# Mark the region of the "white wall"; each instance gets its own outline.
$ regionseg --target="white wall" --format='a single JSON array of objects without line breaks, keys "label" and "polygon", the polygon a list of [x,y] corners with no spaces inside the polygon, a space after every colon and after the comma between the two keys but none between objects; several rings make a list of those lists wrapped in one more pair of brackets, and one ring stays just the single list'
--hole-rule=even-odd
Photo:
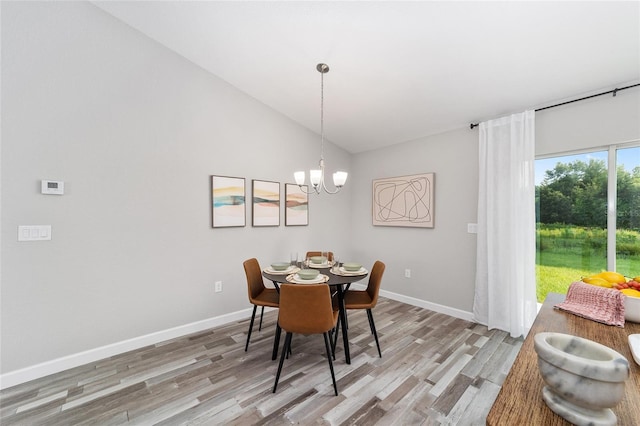
[{"label": "white wall", "polygon": [[[378,258],[387,264],[384,280],[384,290],[466,311],[471,311],[475,273],[476,235],[467,233],[467,223],[475,223],[477,214],[477,195],[478,153],[477,132],[466,129],[454,131],[361,154],[355,157],[353,163],[353,227],[354,255],[370,263]],[[429,229],[372,226],[372,179],[415,174],[424,172],[435,172],[435,228]],[[411,269],[411,278],[404,278],[405,269]]]},{"label": "white wall", "polygon": [[[536,113],[536,155],[546,155],[575,150],[588,149],[608,145],[625,143],[640,140],[640,87],[634,87],[617,93],[615,97],[611,95],[606,95],[542,111]],[[628,84],[620,84],[616,87],[623,87]]]},{"label": "white wall", "polygon": [[[285,227],[283,212],[279,228],[252,228],[250,205],[245,228],[211,229],[210,174],[244,177],[249,191],[252,178],[292,183],[294,170],[315,166],[319,155],[319,137],[111,17],[89,3],[70,2],[16,3],[2,2],[2,198],[1,369],[3,373],[132,338],[249,308],[242,260],[255,256],[264,265],[275,260],[288,260],[290,250],[327,249],[348,254],[349,188],[334,197],[310,197],[310,227]],[[52,224],[52,242],[17,242],[17,225]],[[350,154],[328,143],[325,154],[329,168],[350,170]],[[40,195],[40,179],[64,180],[65,196]],[[223,280],[224,292],[214,293],[214,281]]]}]

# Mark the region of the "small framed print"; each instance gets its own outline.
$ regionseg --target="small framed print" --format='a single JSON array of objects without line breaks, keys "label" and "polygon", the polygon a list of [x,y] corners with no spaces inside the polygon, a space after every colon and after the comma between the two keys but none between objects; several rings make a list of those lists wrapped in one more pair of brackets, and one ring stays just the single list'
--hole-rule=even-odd
[{"label": "small framed print", "polygon": [[269,226],[280,226],[280,183],[276,182],[257,180],[252,180],[252,226],[256,227]]},{"label": "small framed print", "polygon": [[212,212],[212,228],[233,227],[244,227],[246,224],[245,182],[244,178],[220,176],[211,176]]},{"label": "small framed print", "polygon": [[308,194],[305,192],[309,190],[307,185],[287,184],[285,186],[285,226],[308,226],[309,217]]}]

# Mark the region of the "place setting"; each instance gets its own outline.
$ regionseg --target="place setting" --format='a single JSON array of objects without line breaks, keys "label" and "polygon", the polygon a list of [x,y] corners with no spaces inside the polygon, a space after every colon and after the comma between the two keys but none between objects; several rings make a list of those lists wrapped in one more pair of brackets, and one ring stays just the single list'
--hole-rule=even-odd
[{"label": "place setting", "polygon": [[323,252],[322,255],[308,257],[304,262],[304,265],[309,268],[314,268],[321,269],[331,267],[333,264],[333,262],[329,260],[328,252]]},{"label": "place setting", "polygon": [[274,262],[264,269],[265,273],[276,275],[287,275],[295,273],[301,269],[294,263],[282,262]]},{"label": "place setting", "polygon": [[299,284],[315,284],[324,283],[329,280],[329,276],[319,273],[318,269],[301,269],[296,272],[287,275],[286,280],[287,282]]},{"label": "place setting", "polygon": [[369,271],[363,267],[361,264],[353,262],[345,262],[341,264],[337,263],[334,266],[331,270],[331,274],[332,273],[336,275],[347,276],[353,276],[366,275]]}]

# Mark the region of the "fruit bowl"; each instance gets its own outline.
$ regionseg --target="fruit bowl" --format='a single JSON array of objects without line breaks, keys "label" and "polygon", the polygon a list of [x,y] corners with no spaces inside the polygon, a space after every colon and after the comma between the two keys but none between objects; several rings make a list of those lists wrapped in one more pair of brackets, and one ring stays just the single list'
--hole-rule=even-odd
[{"label": "fruit bowl", "polygon": [[626,295],[624,296],[625,302],[625,320],[632,322],[640,323],[640,298]]},{"label": "fruit bowl", "polygon": [[300,278],[304,280],[310,280],[314,279],[318,276],[319,272],[318,270],[310,269],[302,269],[297,273]]},{"label": "fruit bowl", "polygon": [[271,264],[271,268],[276,271],[283,271],[287,269],[290,265],[289,263],[283,262],[276,262]]}]

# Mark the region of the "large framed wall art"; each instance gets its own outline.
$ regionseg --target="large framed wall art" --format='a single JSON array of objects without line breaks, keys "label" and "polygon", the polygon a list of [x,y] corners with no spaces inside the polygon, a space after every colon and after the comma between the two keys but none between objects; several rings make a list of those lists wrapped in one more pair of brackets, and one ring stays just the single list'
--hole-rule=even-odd
[{"label": "large framed wall art", "polygon": [[308,194],[304,191],[308,191],[307,185],[298,186],[297,184],[287,184],[285,186],[285,196],[286,200],[285,205],[285,226],[303,226],[308,225],[308,215],[309,211],[308,204]]},{"label": "large framed wall art", "polygon": [[260,180],[252,180],[252,226],[256,227],[263,226],[280,226],[280,183]]},{"label": "large framed wall art", "polygon": [[219,176],[211,176],[212,206],[212,228],[233,227],[243,227],[246,223],[245,182],[245,178]]},{"label": "large framed wall art", "polygon": [[414,175],[377,179],[373,180],[372,209],[372,220],[374,226],[388,226],[434,228],[434,193],[435,173],[424,173]]}]

